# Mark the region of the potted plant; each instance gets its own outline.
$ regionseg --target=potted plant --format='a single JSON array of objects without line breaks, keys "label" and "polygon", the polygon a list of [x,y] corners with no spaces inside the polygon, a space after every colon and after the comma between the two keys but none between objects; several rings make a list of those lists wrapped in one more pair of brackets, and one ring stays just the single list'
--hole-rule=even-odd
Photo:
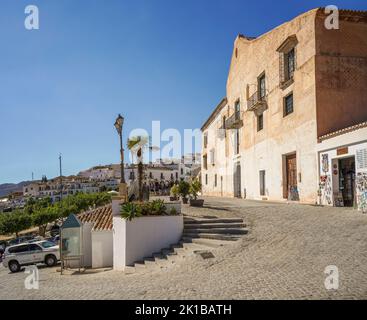
[{"label": "potted plant", "polygon": [[189,190],[190,194],[190,206],[197,207],[203,207],[204,203],[204,200],[202,199],[196,199],[198,198],[198,194],[201,190],[202,186],[200,181],[197,179],[196,179],[191,182]]},{"label": "potted plant", "polygon": [[182,198],[183,203],[186,204],[188,203],[188,197],[190,189],[190,184],[188,182],[184,181],[180,181],[179,186],[178,184],[179,194]]},{"label": "potted plant", "polygon": [[170,201],[176,201],[178,200],[179,192],[179,187],[176,183],[175,185],[173,185],[170,191]]}]

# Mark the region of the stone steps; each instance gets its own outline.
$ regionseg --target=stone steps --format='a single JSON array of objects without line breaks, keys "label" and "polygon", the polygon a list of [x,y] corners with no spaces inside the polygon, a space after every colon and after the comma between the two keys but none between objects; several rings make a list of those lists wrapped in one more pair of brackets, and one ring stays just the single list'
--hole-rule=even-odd
[{"label": "stone steps", "polygon": [[202,244],[192,243],[188,243],[181,241],[179,244],[173,245],[169,248],[162,249],[160,252],[155,253],[150,257],[145,258],[141,261],[136,262],[133,266],[128,267],[125,269],[125,273],[130,274],[136,273],[147,272],[157,270],[161,270],[169,267],[173,265],[177,262],[184,259],[189,256],[195,254],[195,251],[207,250],[211,247],[206,246]]},{"label": "stone steps", "polygon": [[201,228],[191,229],[185,229],[184,233],[183,234],[216,234],[235,235],[244,235],[248,233],[248,230],[244,228],[217,228],[207,229],[203,228],[199,227]]},{"label": "stone steps", "polygon": [[186,258],[201,252],[210,251],[216,248],[222,247],[237,241],[248,232],[242,219],[238,218],[192,218],[184,217],[184,230],[182,240],[177,244],[172,245],[168,248],[165,248],[149,257],[145,258],[141,261],[136,262],[133,266],[127,267],[125,273],[134,273],[147,272],[157,270],[163,270],[172,266]]},{"label": "stone steps", "polygon": [[184,218],[184,224],[208,224],[222,223],[226,224],[233,223],[243,223],[243,220],[240,218],[197,218],[199,219],[193,218]]},{"label": "stone steps", "polygon": [[242,237],[239,235],[219,234],[211,233],[185,233],[182,235],[186,238],[193,239],[199,238],[204,239],[209,239],[227,241],[236,241],[240,239]]},{"label": "stone steps", "polygon": [[182,239],[188,243],[191,243],[201,245],[203,245],[209,248],[217,248],[226,246],[232,243],[231,241],[227,241],[211,239],[195,238],[182,237],[184,238]]},{"label": "stone steps", "polygon": [[185,223],[184,228],[185,226],[185,230],[192,229],[201,228],[199,229],[204,229],[223,228],[245,228],[246,226],[243,222],[241,223],[208,223],[204,222],[202,223]]},{"label": "stone steps", "polygon": [[185,218],[184,225],[184,230],[183,237],[188,240],[201,238],[202,239],[207,239],[225,241],[235,241],[240,239],[240,237],[247,234],[248,230],[245,228],[246,226],[241,218]]}]

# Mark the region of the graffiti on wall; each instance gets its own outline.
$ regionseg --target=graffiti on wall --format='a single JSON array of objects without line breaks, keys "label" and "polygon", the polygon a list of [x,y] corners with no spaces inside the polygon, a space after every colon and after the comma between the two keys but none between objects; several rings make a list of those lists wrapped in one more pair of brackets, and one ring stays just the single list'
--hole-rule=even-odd
[{"label": "graffiti on wall", "polygon": [[325,173],[326,174],[329,170],[329,159],[328,154],[323,154],[322,157],[322,169],[323,173]]},{"label": "graffiti on wall", "polygon": [[332,205],[332,193],[333,193],[331,177],[330,175],[320,176],[320,182],[321,200],[322,204],[328,205]]},{"label": "graffiti on wall", "polygon": [[356,181],[357,199],[358,209],[365,213],[367,213],[367,172],[359,172],[356,177]]}]

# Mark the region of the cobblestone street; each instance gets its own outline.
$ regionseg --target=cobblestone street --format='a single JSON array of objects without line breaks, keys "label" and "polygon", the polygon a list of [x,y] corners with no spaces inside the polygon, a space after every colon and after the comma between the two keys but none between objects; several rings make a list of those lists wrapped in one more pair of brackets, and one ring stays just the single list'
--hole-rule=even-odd
[{"label": "cobblestone street", "polygon": [[[1,266],[0,271],[0,299],[367,299],[367,216],[354,210],[341,208],[322,208],[308,205],[280,204],[232,199],[206,198],[206,208],[198,209],[184,207],[184,214],[197,216],[242,217],[249,231],[241,240],[226,247],[213,249],[214,259],[203,260],[200,256],[192,256],[181,260],[165,271],[154,271],[129,275],[112,271],[60,276],[56,269],[40,268],[40,289],[31,291],[24,289],[24,280],[27,275],[23,273],[11,274]],[[324,285],[325,278],[324,269],[331,264],[339,268],[339,290],[327,291]]]}]

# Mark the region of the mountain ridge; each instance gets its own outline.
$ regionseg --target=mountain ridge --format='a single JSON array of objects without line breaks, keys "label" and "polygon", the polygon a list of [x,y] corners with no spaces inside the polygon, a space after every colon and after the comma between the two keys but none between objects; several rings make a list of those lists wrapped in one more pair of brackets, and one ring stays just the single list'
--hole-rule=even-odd
[{"label": "mountain ridge", "polygon": [[29,183],[29,181],[23,181],[19,183],[8,183],[0,184],[0,197],[3,197],[8,195],[14,192],[19,192],[23,191],[23,186]]}]

